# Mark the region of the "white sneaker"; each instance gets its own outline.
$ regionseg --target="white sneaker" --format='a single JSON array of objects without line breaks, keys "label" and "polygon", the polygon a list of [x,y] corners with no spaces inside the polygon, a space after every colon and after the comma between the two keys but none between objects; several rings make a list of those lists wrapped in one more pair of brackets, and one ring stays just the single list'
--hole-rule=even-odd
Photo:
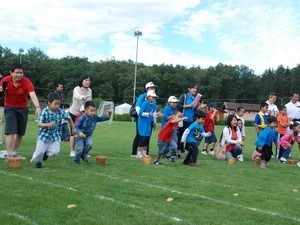
[{"label": "white sneaker", "polygon": [[282,156],[279,160],[282,162],[286,162],[288,161],[284,158]]},{"label": "white sneaker", "polygon": [[242,161],[240,162],[245,161],[243,159],[243,155],[241,154],[237,156],[238,161]]},{"label": "white sneaker", "polygon": [[300,162],[299,163],[298,161],[297,166],[300,167]]},{"label": "white sneaker", "polygon": [[201,154],[206,155],[207,155],[207,151],[202,151]]},{"label": "white sneaker", "polygon": [[75,151],[71,151],[70,153],[70,157],[75,157]]},{"label": "white sneaker", "polygon": [[214,155],[214,151],[209,151],[209,155],[215,156]]}]

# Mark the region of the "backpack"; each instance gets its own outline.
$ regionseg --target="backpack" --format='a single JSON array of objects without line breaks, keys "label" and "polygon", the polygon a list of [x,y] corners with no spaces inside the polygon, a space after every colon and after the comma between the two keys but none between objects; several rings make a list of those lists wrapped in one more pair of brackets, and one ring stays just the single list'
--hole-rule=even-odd
[{"label": "backpack", "polygon": [[131,107],[129,111],[130,116],[134,118],[138,118],[138,115],[136,109],[136,104],[137,100],[136,100]]}]

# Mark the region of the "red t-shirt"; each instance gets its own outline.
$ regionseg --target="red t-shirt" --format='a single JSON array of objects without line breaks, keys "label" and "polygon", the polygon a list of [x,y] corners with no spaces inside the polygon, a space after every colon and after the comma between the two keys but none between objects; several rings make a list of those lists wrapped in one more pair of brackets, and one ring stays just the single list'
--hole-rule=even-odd
[{"label": "red t-shirt", "polygon": [[166,143],[171,141],[172,139],[172,135],[174,130],[177,128],[178,124],[179,123],[171,123],[172,119],[173,118],[169,119],[167,123],[166,123],[158,134],[158,139],[164,142],[166,142]]},{"label": "red t-shirt", "polygon": [[13,84],[12,77],[12,75],[9,75],[5,77],[0,81],[0,86],[5,82],[7,82],[7,85],[5,93],[4,102],[4,106],[6,106],[16,108],[27,108],[28,106],[28,95],[30,92],[34,92],[34,88],[32,83],[28,78],[24,77],[21,80],[21,81],[16,88]]},{"label": "red t-shirt", "polygon": [[216,116],[212,119],[211,120],[211,116],[213,113],[214,112],[210,111],[208,112],[207,112],[204,122],[204,124],[205,132],[214,131],[215,123],[217,119],[217,116]]}]

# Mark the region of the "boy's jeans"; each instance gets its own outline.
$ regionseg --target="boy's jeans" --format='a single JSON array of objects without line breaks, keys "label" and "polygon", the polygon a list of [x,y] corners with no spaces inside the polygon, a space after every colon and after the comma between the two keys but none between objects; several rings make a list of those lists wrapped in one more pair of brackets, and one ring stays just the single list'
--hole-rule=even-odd
[{"label": "boy's jeans", "polygon": [[280,156],[286,159],[288,159],[290,155],[291,151],[291,148],[286,148],[288,149],[280,149],[281,153],[280,151]]},{"label": "boy's jeans", "polygon": [[242,147],[238,146],[234,146],[232,150],[233,151],[226,151],[226,160],[227,160],[231,157],[237,158],[238,155],[242,154]]},{"label": "boy's jeans", "polygon": [[92,149],[93,143],[91,136],[87,136],[86,138],[82,138],[78,137],[76,139],[76,151],[74,159],[75,162],[80,162],[80,158],[84,158],[87,157],[88,154],[91,149]]}]

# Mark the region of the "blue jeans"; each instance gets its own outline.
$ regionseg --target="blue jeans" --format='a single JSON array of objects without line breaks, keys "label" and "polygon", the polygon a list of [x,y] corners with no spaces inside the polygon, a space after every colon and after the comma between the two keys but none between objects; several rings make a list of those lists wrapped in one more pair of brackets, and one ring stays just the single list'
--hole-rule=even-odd
[{"label": "blue jeans", "polygon": [[62,138],[61,136],[62,141],[67,140],[71,139],[70,138],[70,131],[68,125],[68,123],[62,123]]},{"label": "blue jeans", "polygon": [[80,158],[86,158],[89,152],[92,148],[93,144],[92,137],[90,136],[85,137],[87,138],[83,138],[77,137],[76,140],[76,151],[74,159],[74,163],[75,162],[79,163],[80,162]]},{"label": "blue jeans", "polygon": [[232,157],[237,158],[238,155],[242,154],[242,147],[240,146],[234,146],[232,150],[230,151],[226,151],[226,160],[227,160]]},{"label": "blue jeans", "polygon": [[280,157],[282,157],[286,159],[288,159],[290,155],[291,151],[291,147],[290,147],[286,149],[280,149]]}]

